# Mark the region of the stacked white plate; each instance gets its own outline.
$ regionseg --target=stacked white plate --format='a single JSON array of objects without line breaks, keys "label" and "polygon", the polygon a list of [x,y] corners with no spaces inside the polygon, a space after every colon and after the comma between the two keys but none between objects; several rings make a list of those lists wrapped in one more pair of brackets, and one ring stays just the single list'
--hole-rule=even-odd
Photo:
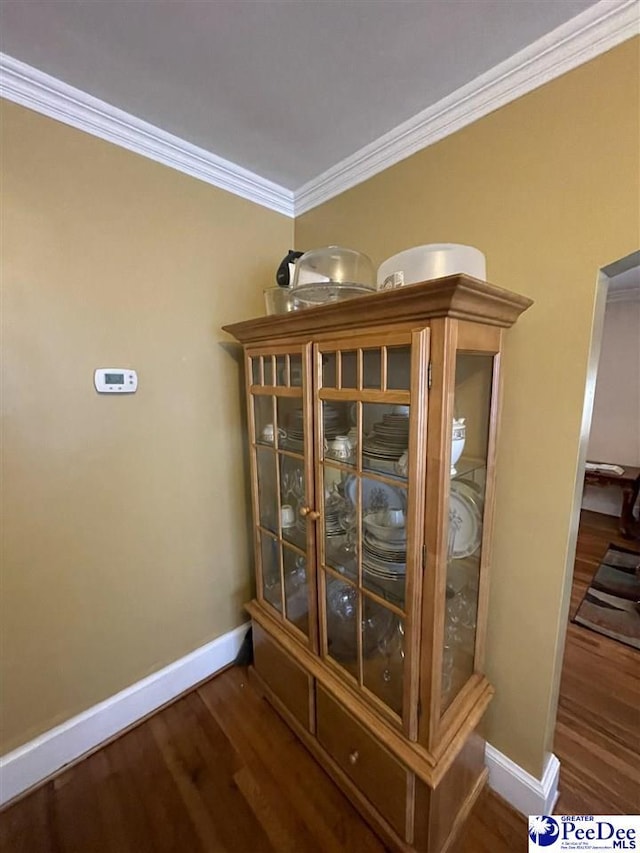
[{"label": "stacked white plate", "polygon": [[409,438],[409,415],[389,413],[383,415],[383,420],[373,424],[372,431],[363,441],[363,453],[369,458],[382,461],[397,461],[408,448]]},{"label": "stacked white plate", "polygon": [[327,401],[323,402],[323,417],[324,437],[329,440],[333,439],[338,435],[346,433],[349,429],[347,413],[343,409],[334,405]]},{"label": "stacked white plate", "polygon": [[387,580],[398,580],[403,579],[406,572],[406,529],[404,524],[393,524],[385,522],[385,510],[366,514],[363,519],[363,567],[366,572],[375,577]]},{"label": "stacked white plate", "polygon": [[286,429],[287,434],[286,443],[287,448],[296,452],[303,452],[304,448],[304,417],[302,409],[296,409],[289,417]]},{"label": "stacked white plate", "polygon": [[[345,433],[348,429],[348,419],[344,410],[325,401],[323,408],[324,430],[325,438],[330,440],[341,434]],[[296,452],[304,452],[304,417],[302,409],[297,409],[289,415],[286,425],[287,437],[285,441],[286,448]]]},{"label": "stacked white plate", "polygon": [[325,535],[328,537],[339,536],[344,535],[345,531],[339,519],[340,511],[341,510],[325,507],[324,518],[324,525]]}]

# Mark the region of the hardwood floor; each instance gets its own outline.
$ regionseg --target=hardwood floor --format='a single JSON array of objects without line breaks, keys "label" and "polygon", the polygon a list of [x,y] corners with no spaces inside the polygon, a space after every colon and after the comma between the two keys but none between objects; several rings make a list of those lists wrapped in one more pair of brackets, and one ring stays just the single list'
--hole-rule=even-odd
[{"label": "hardwood floor", "polygon": [[[77,765],[64,772],[0,814],[0,849],[5,853],[245,853],[276,851],[284,853],[384,853],[381,843],[268,704],[251,687],[243,669],[231,668],[161,711]],[[563,675],[555,750],[562,762],[560,812],[591,813],[638,812],[640,785],[638,766],[639,653],[584,629],[570,624]],[[527,849],[526,821],[490,792],[484,792],[451,853],[522,853]],[[581,524],[571,616],[610,541],[619,541],[606,517],[587,514]]]},{"label": "hardwood floor", "polygon": [[[570,622],[567,635],[554,749],[561,763],[559,813],[572,814],[640,814],[640,652],[620,643]],[[620,537],[615,518],[583,510],[579,531],[569,619],[574,616],[609,544],[613,543],[640,551],[640,541],[631,542]]]}]

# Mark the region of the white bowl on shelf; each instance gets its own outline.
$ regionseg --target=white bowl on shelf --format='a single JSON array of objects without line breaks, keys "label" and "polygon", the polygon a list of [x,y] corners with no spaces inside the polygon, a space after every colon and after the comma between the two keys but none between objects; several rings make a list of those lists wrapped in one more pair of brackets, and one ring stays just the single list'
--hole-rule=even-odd
[{"label": "white bowl on shelf", "polygon": [[372,512],[365,515],[363,519],[363,525],[368,530],[379,540],[393,542],[401,542],[406,541],[406,531],[404,510],[400,509],[385,509]]},{"label": "white bowl on shelf", "polygon": [[380,266],[377,273],[377,290],[384,290],[439,278],[459,273],[463,273],[482,280],[486,280],[486,260],[484,254],[474,247],[453,243],[429,244],[410,248],[387,259]]}]

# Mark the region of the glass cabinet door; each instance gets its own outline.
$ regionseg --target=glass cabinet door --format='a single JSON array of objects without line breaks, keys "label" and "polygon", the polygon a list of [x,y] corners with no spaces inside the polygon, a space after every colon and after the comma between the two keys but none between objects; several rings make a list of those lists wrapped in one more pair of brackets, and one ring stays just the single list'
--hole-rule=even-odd
[{"label": "glass cabinet door", "polygon": [[317,393],[316,412],[316,453],[317,459],[316,504],[320,514],[316,529],[320,579],[319,596],[321,654],[341,675],[366,693],[389,718],[406,722],[408,671],[412,654],[410,633],[414,620],[411,606],[415,575],[421,568],[421,546],[409,548],[421,534],[422,523],[416,523],[417,482],[411,437],[420,426],[419,410],[425,396],[419,378],[426,373],[418,363],[425,349],[413,346],[411,334],[385,336],[385,346],[373,343],[376,338],[350,339],[348,345],[325,344],[314,347]]},{"label": "glass cabinet door", "polygon": [[274,347],[267,350],[248,350],[249,409],[256,547],[258,598],[272,608],[284,622],[296,632],[301,632],[312,646],[316,645],[314,622],[315,604],[315,575],[313,570],[314,530],[303,514],[313,494],[312,458],[311,391],[308,373],[309,352],[306,347],[290,348]]},{"label": "glass cabinet door", "polygon": [[451,425],[451,449],[449,485],[447,498],[448,512],[448,533],[446,545],[446,586],[444,606],[444,626],[441,692],[441,714],[446,710],[475,671],[475,663],[478,605],[488,465],[489,461],[492,415],[492,391],[494,383],[494,354],[460,352],[456,353],[453,419]]}]

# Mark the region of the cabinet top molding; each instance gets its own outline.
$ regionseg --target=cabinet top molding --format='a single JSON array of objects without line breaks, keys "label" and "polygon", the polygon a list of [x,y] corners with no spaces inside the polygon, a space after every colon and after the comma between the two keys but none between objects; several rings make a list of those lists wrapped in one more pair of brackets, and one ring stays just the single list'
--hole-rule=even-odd
[{"label": "cabinet top molding", "polygon": [[457,274],[433,280],[375,293],[325,306],[277,315],[270,315],[226,325],[222,328],[242,343],[265,341],[279,338],[308,337],[314,334],[390,324],[420,324],[434,318],[448,317],[507,328],[513,325],[521,313],[532,304],[532,300],[499,287],[463,274]]}]

